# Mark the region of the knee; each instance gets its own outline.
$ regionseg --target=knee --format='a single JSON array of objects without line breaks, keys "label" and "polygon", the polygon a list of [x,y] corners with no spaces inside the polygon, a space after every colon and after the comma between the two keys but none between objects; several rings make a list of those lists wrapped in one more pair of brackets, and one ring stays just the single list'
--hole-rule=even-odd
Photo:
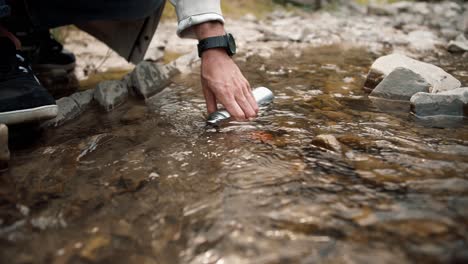
[{"label": "knee", "polygon": [[151,15],[157,10],[163,7],[165,2],[165,0],[131,0],[133,1],[128,1],[129,9],[126,10],[127,14],[132,18],[143,18],[147,17]]}]

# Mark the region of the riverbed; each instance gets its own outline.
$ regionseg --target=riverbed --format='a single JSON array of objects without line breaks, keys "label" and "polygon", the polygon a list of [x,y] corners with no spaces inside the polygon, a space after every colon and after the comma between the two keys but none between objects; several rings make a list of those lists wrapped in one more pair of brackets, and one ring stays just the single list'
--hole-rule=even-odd
[{"label": "riverbed", "polygon": [[[378,55],[361,47],[334,46],[305,49],[301,53],[277,52],[270,58],[252,56],[238,62],[253,86],[268,86],[276,94],[275,103],[261,110],[258,119],[247,123],[231,123],[217,129],[205,126],[206,113],[197,72],[176,78],[171,86],[146,102],[130,101],[109,114],[95,106],[78,119],[62,127],[38,131],[16,139],[9,171],[2,175],[1,199],[0,258],[4,263],[408,263],[461,263],[468,260],[468,124],[465,119],[444,127],[419,120],[406,112],[384,112],[370,101],[362,88],[369,67]],[[464,83],[468,83],[467,62],[453,56],[426,58],[445,68]],[[319,135],[331,135],[339,141],[339,149],[328,149],[314,144],[313,139]],[[38,137],[33,143],[22,144],[28,137]]]}]

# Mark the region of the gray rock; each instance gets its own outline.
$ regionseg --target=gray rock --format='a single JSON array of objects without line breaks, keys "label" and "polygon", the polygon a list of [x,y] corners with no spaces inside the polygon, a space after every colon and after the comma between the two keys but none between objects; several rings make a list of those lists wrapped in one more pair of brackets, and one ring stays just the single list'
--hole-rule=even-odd
[{"label": "gray rock", "polygon": [[426,82],[424,78],[420,74],[416,73],[409,69],[399,67],[393,71],[381,82],[377,86],[371,93],[370,96],[384,98],[394,100],[398,100],[409,101],[413,95],[419,92],[429,92],[430,84]]},{"label": "gray rock", "polygon": [[318,147],[324,148],[332,151],[341,153],[341,145],[339,141],[334,137],[336,136],[323,134],[324,135],[319,135],[315,137],[312,141],[312,144]]},{"label": "gray rock", "polygon": [[468,50],[468,40],[463,33],[454,40],[450,41],[447,48],[450,52],[457,53],[467,52]]},{"label": "gray rock", "polygon": [[145,61],[138,64],[135,68],[131,75],[131,86],[136,94],[146,99],[158,93],[168,86],[171,81],[171,77],[177,73],[176,68],[169,66],[163,66],[150,62]]},{"label": "gray rock", "polygon": [[58,108],[58,113],[56,117],[43,123],[43,126],[48,127],[56,127],[61,125],[75,118],[80,115],[81,111],[81,110],[76,101],[69,97],[63,97],[56,101]]},{"label": "gray rock", "polygon": [[69,97],[74,100],[82,111],[86,110],[92,102],[94,94],[94,89],[90,89],[88,90],[76,93],[75,93]]},{"label": "gray rock", "polygon": [[8,128],[6,125],[2,124],[0,124],[0,169],[1,171],[3,166],[2,163],[9,161],[10,157],[10,153],[8,147]]},{"label": "gray rock", "polygon": [[468,112],[468,87],[460,88],[435,94],[425,93],[418,93],[414,95],[411,99],[411,108],[413,113],[417,116],[421,117],[440,116],[438,115],[447,116],[466,116]]},{"label": "gray rock", "polygon": [[97,87],[94,92],[94,99],[109,112],[119,105],[125,102],[128,96],[128,92],[127,87],[124,82],[120,81],[105,81],[100,83],[99,83]]},{"label": "gray rock", "polygon": [[439,67],[412,59],[404,55],[397,53],[381,57],[374,62],[368,74],[364,87],[365,90],[370,92],[386,77],[397,68],[399,67],[408,69],[422,76],[426,82],[430,84],[429,92],[434,93],[455,89],[461,86],[461,82]]}]

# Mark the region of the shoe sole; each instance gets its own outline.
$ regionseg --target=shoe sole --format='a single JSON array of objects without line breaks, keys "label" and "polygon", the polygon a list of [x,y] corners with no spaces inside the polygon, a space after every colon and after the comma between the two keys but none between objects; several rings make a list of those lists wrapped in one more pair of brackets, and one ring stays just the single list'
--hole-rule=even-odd
[{"label": "shoe sole", "polygon": [[56,117],[58,113],[58,109],[57,105],[48,105],[35,108],[20,110],[0,113],[0,123],[8,125],[13,125],[22,123],[26,123],[45,120],[52,119]]}]

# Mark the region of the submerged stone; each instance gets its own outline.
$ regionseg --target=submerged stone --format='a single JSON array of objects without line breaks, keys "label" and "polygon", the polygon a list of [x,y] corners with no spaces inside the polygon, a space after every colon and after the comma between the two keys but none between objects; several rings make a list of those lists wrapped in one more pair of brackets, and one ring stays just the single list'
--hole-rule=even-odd
[{"label": "submerged stone", "polygon": [[370,96],[379,97],[394,100],[398,100],[409,101],[413,95],[419,92],[429,92],[431,85],[425,81],[425,79],[420,75],[409,69],[398,67],[393,71],[381,82],[377,86],[371,93]]},{"label": "submerged stone", "polygon": [[312,144],[318,147],[324,148],[329,150],[341,153],[341,149],[342,149],[340,142],[332,135],[327,135],[323,134],[325,135],[319,135],[315,137],[312,141]]},{"label": "submerged stone", "polygon": [[449,91],[443,92],[437,94],[423,93],[418,93],[414,95],[411,99],[411,107],[412,111],[416,116],[423,117],[443,115],[450,116],[467,116],[468,110],[468,87],[460,88]]},{"label": "submerged stone", "polygon": [[429,93],[437,93],[442,91],[446,91],[458,88],[461,86],[460,81],[439,67],[434,65],[415,60],[404,55],[395,53],[393,54],[381,57],[375,61],[371,67],[364,85],[364,89],[369,92],[373,90],[381,81],[397,68],[404,68],[412,71],[420,75],[425,81],[431,85],[429,89]]},{"label": "submerged stone", "polygon": [[99,83],[97,87],[94,92],[94,99],[109,112],[119,105],[126,101],[128,95],[128,91],[126,86],[124,82],[118,81],[105,81],[100,83]]}]

